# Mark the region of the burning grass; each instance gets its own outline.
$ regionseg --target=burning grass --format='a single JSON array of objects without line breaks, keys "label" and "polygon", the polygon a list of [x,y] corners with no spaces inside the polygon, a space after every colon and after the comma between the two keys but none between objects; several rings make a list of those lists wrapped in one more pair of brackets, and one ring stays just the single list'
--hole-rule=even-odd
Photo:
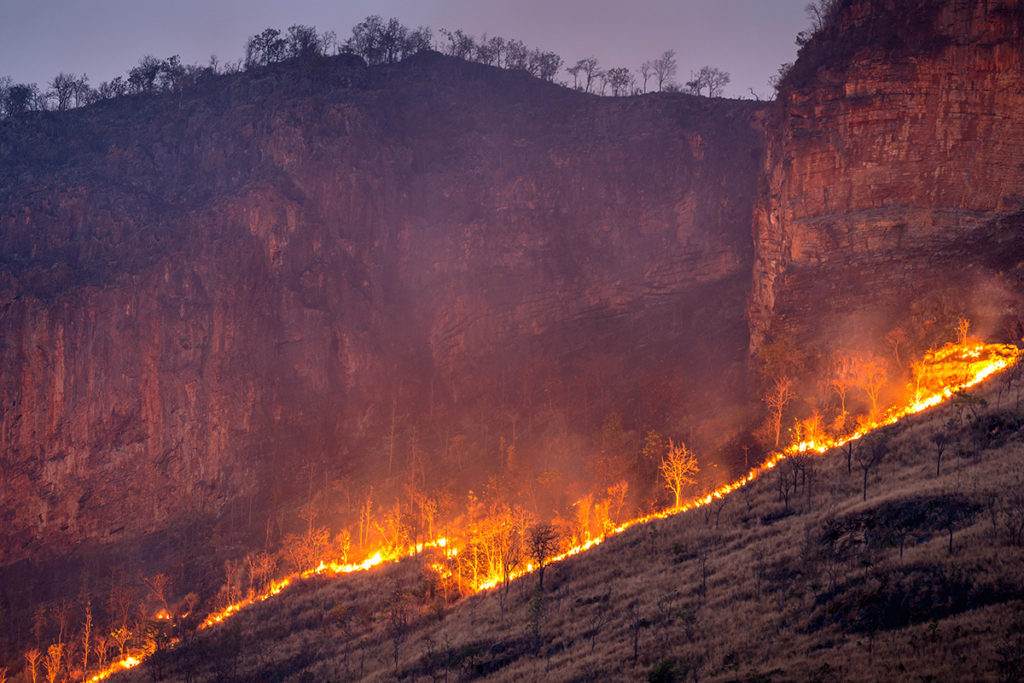
[{"label": "burning grass", "polygon": [[[961,677],[990,678],[1020,663],[1024,575],[1021,532],[1024,499],[1011,485],[1024,457],[1017,411],[1002,408],[996,387],[970,393],[975,410],[951,403],[873,436],[885,457],[864,472],[852,470],[841,451],[831,457],[806,460],[807,447],[795,446],[730,486],[744,494],[711,494],[684,506],[688,514],[660,513],[619,527],[601,539],[588,539],[593,550],[550,559],[542,591],[528,575],[450,604],[438,568],[463,552],[448,542],[379,569],[332,581],[326,565],[280,596],[237,613],[229,626],[202,632],[135,677],[256,678],[272,672],[277,679],[372,679],[432,677],[522,679],[632,679],[649,675],[675,681],[687,676],[727,680],[778,676],[784,679]],[[1004,360],[1013,356],[963,348],[943,358],[953,358],[964,384],[980,381],[973,359]],[[945,470],[935,471],[935,435],[950,438]],[[856,454],[870,446],[860,433],[834,438],[834,446],[854,444]]]}]

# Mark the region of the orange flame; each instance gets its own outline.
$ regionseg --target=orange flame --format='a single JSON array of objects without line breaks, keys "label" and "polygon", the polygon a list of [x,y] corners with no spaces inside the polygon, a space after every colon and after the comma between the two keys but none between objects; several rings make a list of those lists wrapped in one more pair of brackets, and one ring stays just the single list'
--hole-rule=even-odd
[{"label": "orange flame", "polygon": [[[752,482],[775,467],[786,458],[801,454],[819,454],[861,438],[874,429],[892,424],[904,417],[921,412],[950,399],[957,393],[978,384],[994,374],[1015,364],[1021,351],[1013,345],[984,343],[966,340],[958,344],[950,344],[928,353],[922,361],[914,366],[915,381],[912,398],[907,404],[889,408],[877,419],[861,423],[856,430],[836,436],[827,435],[816,417],[806,421],[798,433],[805,438],[776,453],[738,479],[720,486],[712,491],[674,507],[630,519],[607,531],[603,536],[588,538],[547,560],[547,564],[555,563],[588,550],[602,543],[607,537],[619,534],[635,526],[705,506]],[[376,551],[360,563],[340,563],[332,559],[322,559],[315,568],[295,573],[273,582],[265,592],[245,598],[209,615],[198,628],[205,629],[222,622],[246,607],[276,595],[294,582],[319,575],[334,576],[368,570],[377,566],[417,555],[427,549],[443,549],[446,559],[455,559],[461,551],[453,541],[444,536],[400,550]],[[90,682],[100,681],[118,672],[137,666],[149,653],[136,651],[91,677]],[[467,587],[475,592],[493,589],[503,582],[502,576],[493,572],[490,576],[477,574]],[[508,574],[510,581],[532,572],[536,569],[531,562]],[[451,577],[452,571],[440,562],[431,566],[441,577]]]}]

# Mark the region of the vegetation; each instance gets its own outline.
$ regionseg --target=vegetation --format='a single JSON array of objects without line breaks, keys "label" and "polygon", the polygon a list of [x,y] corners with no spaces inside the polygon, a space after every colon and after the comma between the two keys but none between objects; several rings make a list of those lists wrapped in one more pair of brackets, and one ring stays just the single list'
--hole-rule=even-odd
[{"label": "vegetation", "polygon": [[[407,28],[396,19],[371,15],[353,27],[349,38],[340,41],[334,31],[320,32],[313,26],[293,25],[284,31],[268,28],[250,37],[245,44],[243,60],[222,64],[213,56],[207,65],[183,64],[178,54],[162,59],[147,54],[125,74],[91,87],[87,74],[59,73],[44,89],[35,84],[15,83],[8,77],[0,77],[0,119],[18,117],[30,111],[64,111],[100,101],[132,95],[153,95],[193,87],[217,75],[249,71],[285,62],[312,62],[339,54],[358,55],[368,65],[393,64],[420,52],[435,50],[457,58],[506,69],[524,71],[544,81],[555,82],[563,70],[563,60],[557,53],[529,47],[519,40],[485,35],[478,38],[459,29],[441,29],[438,39],[430,27]],[[573,88],[600,95],[625,96],[645,93],[652,75],[659,91],[676,91],[681,89],[673,81],[677,68],[674,50],[668,50],[655,59],[645,62],[635,71],[623,66],[601,69],[596,58],[587,57],[564,69],[571,76]],[[728,73],[705,65],[685,86],[690,94],[720,97],[730,78]]]},{"label": "vegetation", "polygon": [[[229,671],[240,678],[304,676],[311,679],[404,678],[590,679],[594,678],[752,680],[1011,678],[1021,663],[1024,603],[1024,497],[1019,492],[1024,443],[1020,430],[1007,426],[979,453],[970,448],[974,429],[1008,413],[995,405],[1004,377],[976,392],[987,404],[957,419],[958,407],[948,404],[872,436],[888,456],[867,472],[872,485],[865,490],[863,471],[849,472],[840,452],[813,459],[814,477],[805,472],[811,460],[797,462],[785,475],[791,495],[785,505],[772,480],[760,479],[750,486],[749,505],[724,506],[717,526],[699,512],[686,513],[617,535],[588,553],[547,566],[543,590],[535,573],[513,581],[504,606],[499,590],[446,601],[426,567],[435,560],[429,553],[371,572],[333,580],[315,578],[236,617],[236,626],[206,631],[170,651],[159,673],[149,664],[127,675],[130,680],[171,679],[213,680]],[[956,444],[941,476],[934,475],[932,435],[946,429]],[[529,539],[548,536],[535,527]]]}]

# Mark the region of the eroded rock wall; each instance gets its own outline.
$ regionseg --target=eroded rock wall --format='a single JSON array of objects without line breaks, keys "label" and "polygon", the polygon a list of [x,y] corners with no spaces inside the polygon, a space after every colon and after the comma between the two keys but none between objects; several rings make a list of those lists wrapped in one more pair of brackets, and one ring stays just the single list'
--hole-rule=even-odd
[{"label": "eroded rock wall", "polygon": [[[468,416],[512,411],[525,420],[533,405],[577,410],[619,390],[660,412],[691,401],[697,418],[742,389],[746,333],[743,309],[753,254],[749,228],[762,142],[761,105],[670,95],[611,99],[585,95],[516,74],[426,54],[397,66],[372,69],[341,59],[218,78],[197,91],[114,101],[63,114],[45,113],[0,125],[0,293],[0,449],[2,456],[0,563],[73,549],[85,541],[124,542],[201,515],[221,516],[227,506],[270,507],[287,498],[289,482],[304,490],[309,471],[372,481],[386,473],[384,435],[398,423],[420,425],[419,444],[433,458],[466,427]],[[685,388],[672,393],[648,386],[654,376]],[[425,432],[444,416],[443,441]]]},{"label": "eroded rock wall", "polygon": [[889,0],[849,0],[841,3],[834,22],[807,44],[781,90],[771,117],[761,191],[755,214],[756,253],[750,309],[752,349],[756,351],[766,339],[788,337],[813,350],[849,343],[871,345],[896,325],[918,329],[948,314],[973,317],[978,331],[992,333],[1006,313],[1020,314],[1021,213],[1024,209],[1024,24],[1020,4],[995,0],[894,2]]}]

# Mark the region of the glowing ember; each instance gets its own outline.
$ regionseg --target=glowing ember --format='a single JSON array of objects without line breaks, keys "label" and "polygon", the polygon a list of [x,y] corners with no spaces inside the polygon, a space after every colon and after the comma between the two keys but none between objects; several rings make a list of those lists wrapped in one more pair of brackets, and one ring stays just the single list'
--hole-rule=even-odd
[{"label": "glowing ember", "polygon": [[140,653],[138,656],[133,655],[129,655],[111,665],[102,671],[97,673],[88,679],[89,683],[103,680],[108,678],[114,674],[137,666],[143,661],[143,657]]}]

